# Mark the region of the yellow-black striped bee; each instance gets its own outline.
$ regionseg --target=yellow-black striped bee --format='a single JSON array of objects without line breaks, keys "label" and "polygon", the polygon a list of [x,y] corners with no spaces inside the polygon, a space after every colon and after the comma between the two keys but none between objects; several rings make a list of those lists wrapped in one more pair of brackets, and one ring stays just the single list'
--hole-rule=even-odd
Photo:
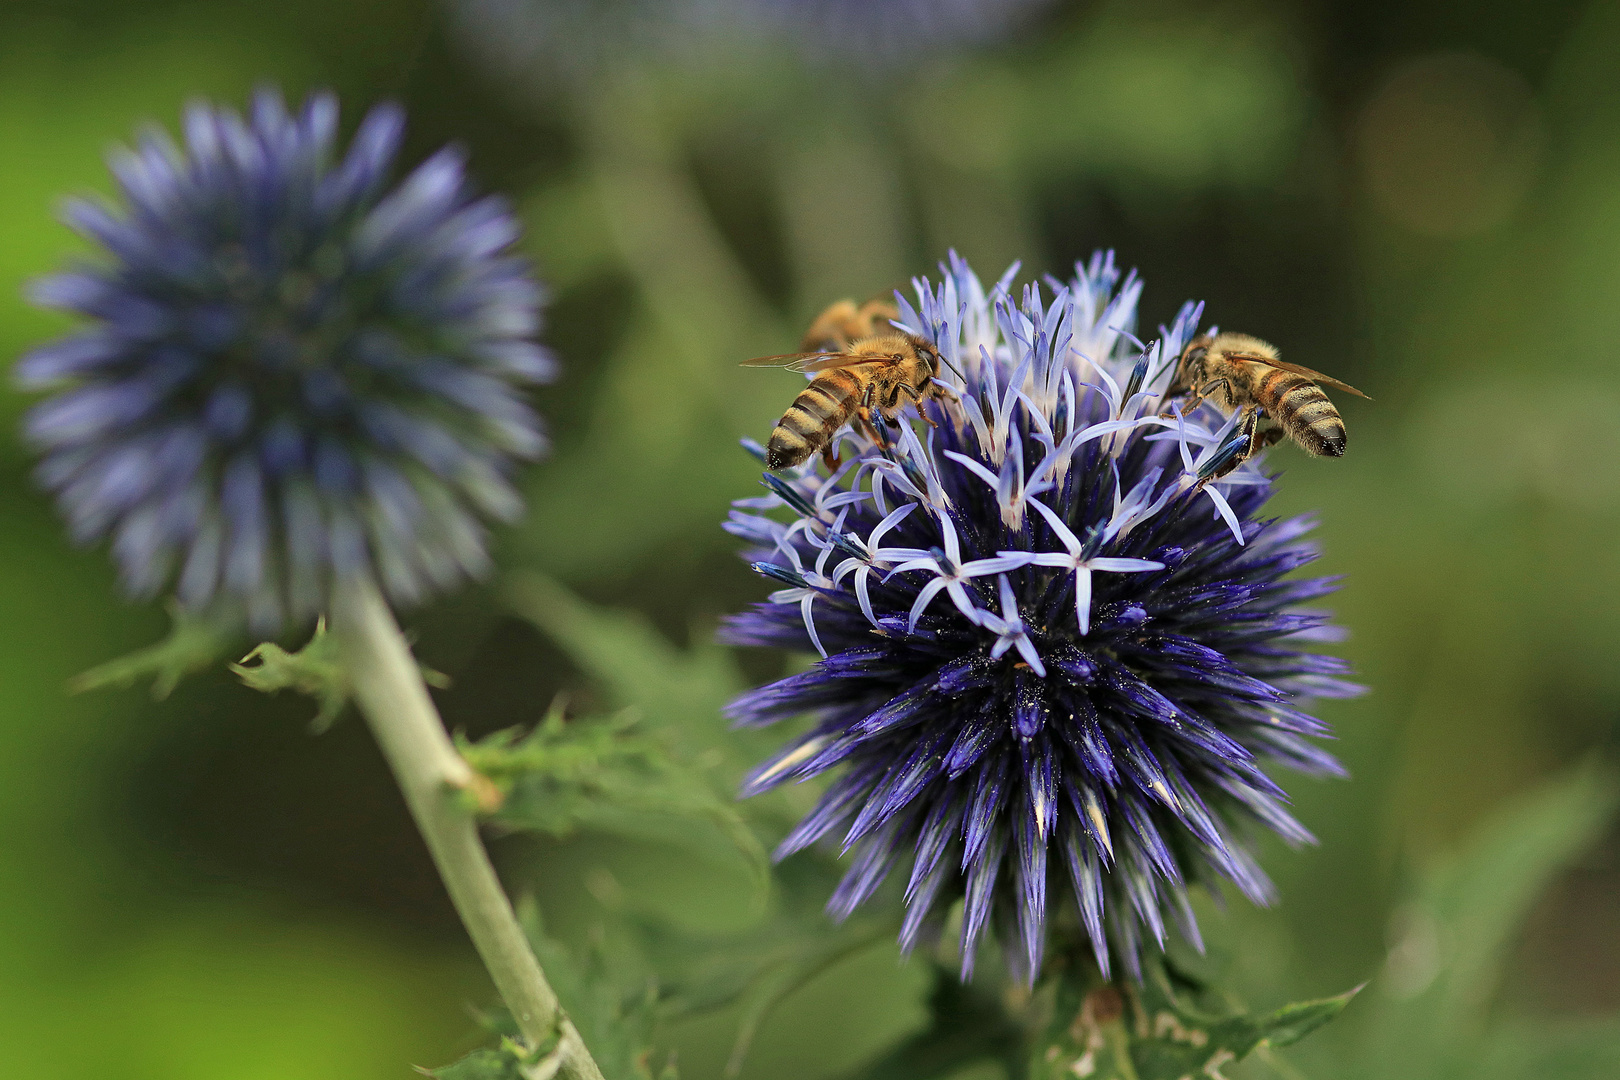
[{"label": "yellow-black striped bee", "polygon": [[[1239,429],[1247,438],[1247,446],[1221,473],[1230,471],[1259,451],[1287,436],[1313,456],[1342,456],[1346,446],[1346,429],[1339,413],[1318,382],[1366,398],[1362,392],[1338,380],[1308,368],[1282,361],[1275,346],[1254,337],[1233,332],[1201,336],[1186,344],[1165,400],[1185,395],[1183,412],[1190,412],[1207,397],[1226,413],[1242,410]],[[1262,419],[1270,419],[1277,425],[1262,432],[1258,427]]]},{"label": "yellow-black striped bee", "polygon": [[796,466],[818,451],[829,452],[835,433],[859,411],[861,421],[870,423],[873,410],[890,422],[907,402],[915,404],[946,393],[934,380],[941,370],[941,358],[931,341],[891,328],[889,320],[898,316],[894,306],[876,301],[859,307],[847,299],[829,307],[812,324],[804,337],[803,352],[750,359],[743,366],[772,366],[816,375],[797,397],[774,428],[766,448],[766,465],[771,471]]}]

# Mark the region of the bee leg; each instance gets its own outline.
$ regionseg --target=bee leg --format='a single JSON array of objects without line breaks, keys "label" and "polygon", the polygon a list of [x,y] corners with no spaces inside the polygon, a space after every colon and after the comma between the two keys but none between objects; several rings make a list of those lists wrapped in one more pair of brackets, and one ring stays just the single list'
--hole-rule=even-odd
[{"label": "bee leg", "polygon": [[1259,409],[1247,409],[1239,422],[1238,430],[1246,440],[1244,449],[1216,472],[1198,481],[1192,490],[1199,491],[1207,484],[1218,481],[1245,463],[1259,451],[1276,441],[1275,433],[1281,429],[1271,429],[1262,433],[1258,432],[1258,425],[1264,417]]},{"label": "bee leg", "polygon": [[835,449],[836,439],[830,441],[822,448],[821,455],[823,462],[830,473],[835,472],[842,464],[841,456]]},{"label": "bee leg", "polygon": [[1231,471],[1279,441],[1285,436],[1284,429],[1279,426],[1274,426],[1263,431],[1259,430],[1260,421],[1266,418],[1264,413],[1258,409],[1248,415],[1242,425],[1242,429],[1249,440],[1244,450],[1223,473]]},{"label": "bee leg", "polygon": [[915,406],[919,417],[932,428],[938,429],[938,424],[923,412],[922,405],[926,395],[921,394],[909,384],[903,382],[900,386],[900,392],[910,398]]},{"label": "bee leg", "polygon": [[[1229,400],[1231,396],[1231,388],[1229,382],[1224,378],[1218,378],[1208,382],[1203,386],[1189,393],[1183,405],[1182,416],[1190,415],[1198,406],[1202,404],[1205,398],[1217,388],[1224,388]],[[1170,418],[1173,414],[1167,410],[1159,414],[1160,418]]]},{"label": "bee leg", "polygon": [[870,411],[863,407],[858,412],[852,425],[865,434],[876,445],[881,449],[886,449],[890,444],[883,426],[873,422]]},{"label": "bee leg", "polygon": [[[1181,415],[1186,416],[1193,412],[1203,402],[1203,394],[1194,392],[1187,395],[1183,402]],[[1174,398],[1167,399],[1165,407],[1158,414],[1159,418],[1164,419],[1172,418],[1174,414],[1168,407],[1168,401]]]}]

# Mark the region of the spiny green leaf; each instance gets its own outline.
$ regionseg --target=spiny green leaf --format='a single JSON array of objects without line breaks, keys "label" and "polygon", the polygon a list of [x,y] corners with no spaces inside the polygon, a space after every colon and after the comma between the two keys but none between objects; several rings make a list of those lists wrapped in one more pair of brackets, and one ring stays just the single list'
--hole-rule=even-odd
[{"label": "spiny green leaf", "polygon": [[1094,1077],[1098,1080],[1139,1080],[1130,1051],[1130,1036],[1125,999],[1116,987],[1103,983],[1087,965],[1072,962],[1040,989],[1048,1016],[1043,1034],[1036,1040],[1028,1067],[1029,1076],[1038,1080],[1070,1080]]},{"label": "spiny green leaf", "polygon": [[488,820],[495,825],[565,836],[587,829],[683,845],[720,858],[742,858],[763,891],[769,878],[767,853],[729,800],[718,794],[708,777],[680,762],[660,733],[642,733],[633,710],[605,719],[565,719],[560,708],[555,708],[528,734],[515,729],[494,734],[477,743],[459,742],[460,751],[474,770],[490,779],[506,796]]},{"label": "spiny green leaf", "polygon": [[152,678],[151,695],[159,700],[167,697],[185,676],[205,669],[226,653],[239,633],[239,628],[201,615],[191,614],[172,602],[169,606],[171,626],[168,636],[158,643],[97,666],[73,678],[68,685],[71,693],[111,687],[126,687],[148,677]]},{"label": "spiny green leaf", "polygon": [[[289,652],[273,642],[261,643],[238,662],[230,665],[232,671],[250,688],[267,693],[290,689],[316,699],[320,709],[310,725],[318,732],[325,731],[338,717],[349,700],[350,686],[338,655],[336,642],[327,631],[323,619],[318,621],[313,636],[298,652]],[[418,664],[422,679],[430,686],[442,688],[449,686],[448,676]]]}]

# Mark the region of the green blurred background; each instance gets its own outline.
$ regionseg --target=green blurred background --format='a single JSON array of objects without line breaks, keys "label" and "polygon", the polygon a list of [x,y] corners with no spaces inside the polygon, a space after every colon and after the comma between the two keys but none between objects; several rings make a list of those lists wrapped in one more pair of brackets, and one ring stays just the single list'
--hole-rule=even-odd
[{"label": "green blurred background", "polygon": [[[286,0],[282,3],[10,0],[0,10],[0,351],[11,358],[64,326],[21,300],[22,284],[77,248],[52,211],[61,193],[107,189],[103,153],[150,119],[172,127],[187,97],[241,102],[256,83],[339,90],[349,113],[387,96],[409,107],[411,156],[460,140],[482,185],[511,195],[554,296],[547,333],[566,374],[540,396],[558,447],[531,475],[529,519],[501,536],[503,569],[544,571],[596,603],[637,611],[676,649],[703,645],[717,617],[765,593],[718,527],[728,500],[754,491],[755,473],[735,439],[766,433],[792,384],[734,369],[740,357],[790,348],[808,317],[835,297],[875,295],[929,269],[954,245],[990,278],[1012,260],[1058,275],[1099,246],[1145,274],[1147,329],[1196,296],[1220,324],[1269,337],[1290,357],[1362,386],[1376,402],[1349,401],[1350,455],[1322,463],[1279,449],[1282,508],[1321,510],[1325,570],[1349,575],[1336,603],[1369,698],[1324,704],[1352,782],[1289,781],[1320,848],[1266,853],[1283,898],[1275,912],[1208,910],[1206,929],[1246,999],[1262,1008],[1375,980],[1345,1018],[1272,1067],[1319,1077],[1485,1075],[1410,1047],[1505,1024],[1539,1034],[1609,1032],[1620,998],[1620,844],[1588,788],[1585,823],[1559,859],[1490,844],[1520,796],[1612,742],[1620,714],[1620,382],[1611,353],[1620,317],[1620,4],[1433,0],[1056,3],[995,42],[882,59],[879,74],[721,41],[637,52],[614,41],[515,58],[471,16],[424,0]],[[138,690],[68,697],[69,676],[162,635],[163,613],[120,603],[103,554],[70,549],[11,434],[0,440],[0,1049],[6,1075],[47,1080],[379,1080],[450,1060],[479,1038],[468,1008],[488,1001],[486,984],[373,747],[353,720],[312,738],[308,702],[254,696],[222,672],[195,678],[158,704]],[[456,680],[439,699],[449,722],[475,735],[534,719],[556,692],[596,693],[566,651],[505,609],[492,586],[411,616],[424,660]],[[749,918],[741,876],[650,845],[586,839],[498,849],[560,937],[587,935],[606,880],[696,927],[723,928]],[[876,947],[814,981],[768,1024],[744,1076],[831,1077],[921,1018],[922,973]],[[1462,991],[1468,1015],[1396,1037],[1392,1018],[1444,980],[1451,930],[1412,916],[1467,850],[1493,855],[1457,903],[1529,883],[1486,972]],[[665,1031],[688,1077],[718,1076],[730,1035],[726,1016]],[[781,657],[738,657],[751,680],[781,671]],[[27,401],[0,389],[8,431]],[[1545,1064],[1516,1075],[1588,1076]]]}]

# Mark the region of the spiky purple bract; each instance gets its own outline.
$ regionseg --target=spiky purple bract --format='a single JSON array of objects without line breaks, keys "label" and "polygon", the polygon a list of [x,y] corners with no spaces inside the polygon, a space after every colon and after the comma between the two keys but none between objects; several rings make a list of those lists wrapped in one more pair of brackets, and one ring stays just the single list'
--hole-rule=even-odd
[{"label": "spiky purple bract", "polygon": [[811,715],[815,725],[747,779],[746,794],[837,770],[819,804],[781,844],[779,858],[831,837],[854,858],[828,909],[840,918],[871,896],[891,871],[906,866],[904,948],[938,934],[954,898],[960,897],[964,977],[992,924],[1014,972],[1031,981],[1040,968],[1053,904],[1071,905],[1103,971],[1138,974],[1145,941],[1164,946],[1168,924],[1198,942],[1187,889],[1230,882],[1257,903],[1272,897],[1251,845],[1257,826],[1297,843],[1311,840],[1261,766],[1267,759],[1318,775],[1340,775],[1339,764],[1309,740],[1327,729],[1300,709],[1312,697],[1352,695],[1342,661],[1304,651],[1305,642],[1333,637],[1324,615],[1299,606],[1334,589],[1334,579],[1288,576],[1315,557],[1307,519],[1260,520],[1271,482],[1250,463],[1209,483],[1239,448],[1233,425],[1208,406],[1195,418],[1157,415],[1177,356],[1195,332],[1201,309],[1189,303],[1146,349],[1132,337],[1141,285],[1100,254],[1046,300],[1039,285],[1010,296],[1011,272],[989,292],[954,255],[939,284],[916,282],[917,306],[900,299],[903,326],[934,341],[954,371],[941,374],[951,396],[924,406],[932,426],[907,423],[876,440],[851,430],[839,436],[844,462],[830,477],[809,466],[786,478],[766,474],[767,496],[740,501],[726,528],[749,542],[756,570],[788,587],[725,625],[729,642],[819,651],[819,664],[736,699],[729,712],[743,726]]},{"label": "spiky purple bract", "polygon": [[521,500],[508,478],[517,462],[543,453],[545,436],[522,388],[553,377],[551,356],[533,342],[542,297],[526,262],[511,251],[519,229],[504,200],[470,193],[459,151],[441,151],[392,188],[389,183],[404,124],[400,109],[382,105],[364,118],[346,155],[338,156],[336,98],[316,94],[293,116],[275,92],[263,91],[247,115],[200,103],[186,110],[184,150],[156,130],[111,160],[124,206],[74,199],[65,210],[68,223],[103,251],[104,258],[35,283],[34,302],[83,315],[90,325],[23,358],[16,374],[26,388],[66,387],[29,413],[25,438],[43,456],[37,471],[82,543],[109,537],[127,590],[143,598],[171,588],[183,606],[246,621],[264,633],[322,610],[335,579],[372,574],[396,602],[409,602],[483,572],[488,563],[483,519],[515,517]]}]

